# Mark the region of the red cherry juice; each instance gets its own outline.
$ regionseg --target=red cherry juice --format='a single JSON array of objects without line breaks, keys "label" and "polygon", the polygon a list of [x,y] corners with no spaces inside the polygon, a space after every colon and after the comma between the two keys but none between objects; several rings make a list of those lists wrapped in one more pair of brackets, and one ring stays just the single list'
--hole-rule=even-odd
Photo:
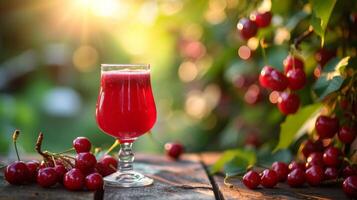
[{"label": "red cherry juice", "polygon": [[121,142],[132,142],[139,136],[149,131],[153,126],[156,120],[156,109],[151,87],[150,78],[150,74],[148,70],[135,70],[131,71],[103,71],[101,77],[101,85],[96,108],[96,119],[99,126],[102,131],[117,138]]}]

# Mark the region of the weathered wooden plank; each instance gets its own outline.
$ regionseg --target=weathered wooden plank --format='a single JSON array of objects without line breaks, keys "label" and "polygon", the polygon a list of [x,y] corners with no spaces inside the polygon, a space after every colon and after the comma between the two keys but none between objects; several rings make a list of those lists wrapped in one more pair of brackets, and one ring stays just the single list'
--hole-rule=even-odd
[{"label": "weathered wooden plank", "polygon": [[172,200],[181,199],[210,200],[216,199],[215,198],[214,192],[207,175],[199,159],[196,155],[185,155],[180,161],[173,161],[163,156],[155,155],[138,154],[135,163],[134,168],[148,176],[154,179],[154,183],[152,186],[137,188],[120,188],[106,187],[104,191],[104,200],[119,199],[138,199],[155,200],[159,199]]},{"label": "weathered wooden plank", "polygon": [[[276,188],[269,189],[265,188],[259,188],[255,190],[251,190],[246,188],[243,184],[239,178],[230,178],[228,181],[229,183],[234,185],[232,189],[224,184],[224,177],[221,175],[216,175],[212,177],[216,184],[223,199],[227,200],[240,199],[245,199],[260,200],[264,199],[268,200],[275,199],[317,199],[321,200],[336,199],[340,200],[349,199],[344,195],[340,186],[318,187],[310,187],[306,186],[301,188],[291,188],[285,183],[279,183]],[[203,163],[208,166],[214,163],[219,157],[219,153],[205,153],[200,155]]]},{"label": "weathered wooden plank", "polygon": [[97,192],[97,194],[93,192],[87,191],[80,191],[72,192],[67,190],[62,186],[58,184],[58,185],[52,188],[47,188],[45,189],[35,184],[28,185],[14,186],[9,184],[5,181],[3,176],[3,172],[1,170],[0,175],[0,200],[22,200],[26,199],[33,200],[39,200],[37,199],[46,200],[75,200],[102,199],[102,192]]}]

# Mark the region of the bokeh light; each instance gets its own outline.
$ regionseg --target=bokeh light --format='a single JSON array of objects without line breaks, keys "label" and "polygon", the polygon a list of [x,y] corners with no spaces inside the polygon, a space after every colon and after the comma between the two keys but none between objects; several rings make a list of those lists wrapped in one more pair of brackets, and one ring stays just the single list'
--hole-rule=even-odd
[{"label": "bokeh light", "polygon": [[182,80],[184,82],[190,82],[194,80],[197,77],[198,71],[196,64],[192,62],[188,61],[184,62],[179,66],[178,73],[180,80]]},{"label": "bokeh light", "polygon": [[247,46],[243,45],[238,49],[238,53],[239,57],[243,59],[244,60],[246,60],[250,58],[251,54],[251,49]]},{"label": "bokeh light", "polygon": [[83,45],[76,49],[73,55],[73,63],[76,68],[80,71],[83,72],[87,72],[93,70],[96,66],[98,59],[98,54],[96,50],[96,49],[91,46],[87,45]]}]

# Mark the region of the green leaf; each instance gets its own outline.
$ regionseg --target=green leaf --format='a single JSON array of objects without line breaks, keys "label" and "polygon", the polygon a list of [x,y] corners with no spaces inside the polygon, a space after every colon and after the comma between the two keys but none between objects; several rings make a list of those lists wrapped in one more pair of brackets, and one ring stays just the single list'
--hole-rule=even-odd
[{"label": "green leaf", "polygon": [[314,92],[320,101],[324,99],[325,97],[338,90],[341,86],[343,84],[344,78],[342,75],[346,66],[348,65],[348,62],[350,57],[346,57],[342,59],[340,59],[336,58],[328,62],[326,66],[324,68],[320,77],[319,78],[315,83],[313,87]]},{"label": "green leaf", "polygon": [[293,156],[292,156],[291,152],[287,149],[280,150],[273,153],[272,153],[270,149],[262,149],[258,152],[257,157],[257,158],[259,165],[266,166],[270,166],[273,162],[278,161],[279,161],[287,163],[291,161]]},{"label": "green leaf", "polygon": [[243,167],[244,171],[249,165],[254,165],[256,162],[256,156],[254,151],[253,150],[245,149],[236,149],[234,150],[229,150],[225,151],[218,161],[213,165],[210,168],[210,173],[214,174],[218,172],[224,168],[224,172],[231,174],[231,175],[241,171]]},{"label": "green leaf", "polygon": [[281,125],[281,127],[278,145],[275,147],[274,152],[279,151],[277,150],[288,148],[291,143],[293,140],[297,138],[308,130],[313,126],[317,116],[322,108],[322,104],[318,103],[310,105],[309,105],[299,109],[297,113],[293,115],[289,115]]},{"label": "green leaf", "polygon": [[323,46],[324,42],[324,37],[326,28],[330,17],[334,7],[336,3],[336,0],[310,0],[310,3],[312,7],[312,17],[310,22],[316,33],[317,34],[321,37],[321,46]]},{"label": "green leaf", "polygon": [[224,166],[224,171],[226,175],[226,177],[230,177],[240,175],[246,172],[246,169],[249,165],[248,161],[244,159],[240,159],[236,157],[234,157],[231,161],[227,162]]}]

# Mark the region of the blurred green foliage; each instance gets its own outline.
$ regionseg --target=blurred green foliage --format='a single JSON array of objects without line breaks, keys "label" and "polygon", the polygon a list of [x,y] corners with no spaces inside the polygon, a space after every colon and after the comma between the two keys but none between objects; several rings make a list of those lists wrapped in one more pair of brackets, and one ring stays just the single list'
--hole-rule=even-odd
[{"label": "blurred green foliage", "polygon": [[[78,136],[86,136],[92,140],[95,146],[108,148],[114,139],[100,131],[96,124],[94,116],[95,105],[99,86],[100,63],[150,63],[152,67],[152,83],[158,111],[158,120],[153,130],[154,141],[146,135],[139,138],[135,145],[136,150],[144,151],[161,152],[163,143],[167,141],[182,141],[188,151],[219,150],[252,144],[258,146],[263,143],[270,147],[277,145],[280,124],[285,118],[269,101],[269,94],[258,85],[257,77],[261,68],[267,64],[282,70],[282,61],[289,53],[290,41],[306,30],[310,24],[311,8],[307,0],[263,1],[235,0],[169,0],[165,1],[143,0],[126,1],[122,0],[59,0],[47,1],[43,0],[25,1],[13,0],[0,3],[0,117],[0,152],[7,152],[10,148],[12,131],[17,128],[23,132],[19,144],[27,151],[32,152],[37,135],[41,131],[45,134],[44,149],[49,149],[54,151],[63,150],[71,146],[72,139]],[[271,9],[274,16],[272,25],[259,31],[256,37],[248,44],[240,38],[236,26],[239,19],[246,16],[265,3],[265,9]],[[298,92],[304,105],[312,102],[310,91],[313,78],[312,73],[316,65],[313,53],[320,48],[320,38],[316,36],[301,44],[306,70],[309,75],[309,86]],[[341,33],[337,30],[325,35],[325,44],[330,47],[336,47]],[[251,53],[248,59],[242,59],[236,51],[244,45],[248,45]],[[253,101],[247,100],[247,91],[258,88],[259,97]],[[349,4],[356,5],[354,0],[342,5],[342,1],[336,3],[335,9],[342,9]],[[269,45],[263,52],[259,45],[259,39],[263,39]],[[330,18],[331,23],[335,23],[341,11]]]}]

